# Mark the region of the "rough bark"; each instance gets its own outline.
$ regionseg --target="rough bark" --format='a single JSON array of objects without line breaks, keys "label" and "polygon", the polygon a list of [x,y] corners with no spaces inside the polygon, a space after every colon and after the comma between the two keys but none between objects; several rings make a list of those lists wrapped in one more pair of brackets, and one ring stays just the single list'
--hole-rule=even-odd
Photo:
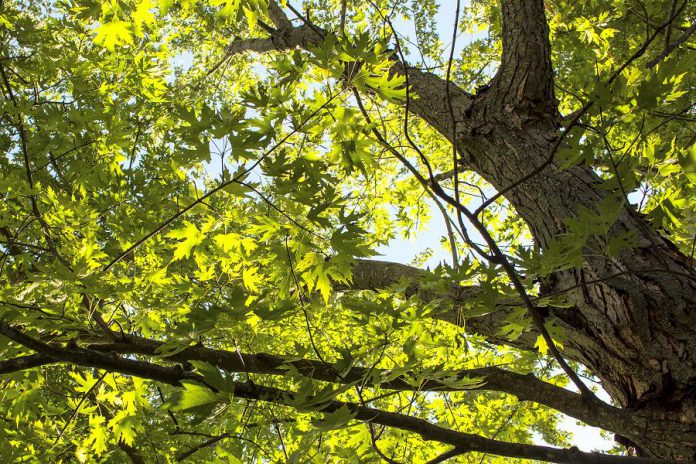
[{"label": "rough bark", "polygon": [[[586,259],[581,269],[556,273],[544,291],[552,293],[575,287],[567,295],[576,306],[572,309],[551,309],[549,316],[565,329],[564,355],[581,362],[602,380],[602,385],[618,403],[625,407],[647,411],[662,423],[671,415],[684,424],[677,438],[658,428],[654,434],[644,433],[635,441],[644,452],[672,458],[695,456],[696,411],[694,393],[696,370],[696,282],[689,276],[689,261],[638,215],[626,206],[610,233],[632,231],[639,246],[614,258],[605,257],[606,240],[596,236],[586,244]],[[545,89],[531,89],[526,84],[535,77],[524,73],[525,66],[517,64],[514,72],[499,72],[491,88],[472,104],[453,103],[456,115],[464,115],[458,123],[458,143],[465,163],[499,190],[505,189],[544,163],[551,153],[558,137],[555,112],[548,112],[548,99],[542,99]],[[576,215],[580,207],[593,208],[607,197],[607,191],[600,189],[601,179],[589,168],[575,166],[562,170],[555,162],[507,194],[506,198],[527,223],[542,250],[566,230],[565,220]],[[497,340],[494,319],[506,315],[504,310],[479,320],[469,320],[468,327]],[[425,119],[444,136],[451,139],[451,124],[441,121],[444,107]],[[515,342],[530,347],[535,337],[526,336]],[[423,99],[438,101],[429,94],[437,89],[428,85]],[[511,103],[511,95],[506,89],[515,89],[517,104]],[[637,272],[642,270],[658,270],[654,272]]]},{"label": "rough bark", "polygon": [[[564,356],[580,362],[601,379],[603,386],[617,403],[646,419],[645,428],[631,437],[644,453],[671,459],[696,458],[696,364],[696,287],[691,261],[626,204],[606,237],[593,237],[585,244],[585,261],[579,269],[556,272],[543,288],[546,295],[563,291],[574,305],[572,309],[551,309],[547,315],[565,329]],[[547,26],[543,1],[502,0],[503,48],[500,68],[487,89],[473,96],[451,83],[448,98],[445,80],[395,61],[392,72],[409,74],[410,109],[459,148],[463,163],[498,189],[526,222],[542,251],[567,230],[566,219],[576,216],[581,208],[592,209],[609,195],[598,176],[589,168],[575,165],[565,169],[550,161],[561,135],[555,97]],[[282,28],[277,35],[244,50],[264,51],[310,46],[321,38],[305,26],[296,29]],[[393,264],[359,264],[356,270],[356,287],[383,286],[390,277],[416,273]],[[496,322],[505,316],[505,307],[487,316],[467,321],[468,327],[500,343]],[[606,255],[607,238],[625,231],[632,232],[638,245],[614,258]],[[531,349],[535,336],[523,336],[515,344]],[[451,322],[460,322],[452,311],[438,316]],[[523,176],[536,171],[531,178],[511,189]],[[452,116],[456,121],[457,133],[453,135]]]},{"label": "rough bark", "polygon": [[[696,310],[696,281],[688,275],[691,271],[689,259],[679,253],[669,241],[657,234],[644,219],[626,205],[608,235],[629,231],[637,238],[637,247],[614,258],[605,257],[606,239],[594,236],[585,247],[586,260],[580,269],[556,273],[544,290],[549,293],[575,287],[567,295],[576,306],[571,310],[552,310],[549,315],[566,329],[565,356],[581,362],[600,378],[605,389],[622,406],[649,410],[663,419],[671,415],[683,423],[685,434],[679,439],[662,432],[655,433],[660,437],[645,437],[638,443],[642,451],[673,458],[693,457],[696,447],[692,438],[696,421],[696,408],[694,393],[696,370]],[[550,112],[542,88],[534,90],[522,85],[535,78],[533,73],[524,74],[525,65],[511,62],[515,67],[514,73],[501,68],[489,90],[458,112],[468,115],[459,124],[458,141],[465,163],[499,190],[505,189],[544,164],[551,154],[558,137],[556,112]],[[506,198],[529,226],[535,239],[543,249],[549,246],[554,238],[566,232],[565,220],[576,215],[581,207],[592,209],[606,198],[608,192],[601,188],[602,181],[591,169],[578,166],[562,169],[554,162],[506,194]],[[441,124],[437,129],[448,139],[449,125]],[[518,102],[511,102],[511,95],[506,89],[524,89],[514,92]]]},{"label": "rough bark", "polygon": [[[606,256],[606,238],[592,237],[585,247],[585,261],[580,269],[556,273],[545,289],[547,293],[575,287],[567,294],[576,307],[570,310],[552,310],[549,315],[566,329],[565,355],[583,363],[602,380],[603,386],[618,403],[625,407],[649,411],[664,420],[671,415],[684,425],[679,438],[664,432],[642,434],[638,443],[643,451],[673,458],[694,456],[696,448],[693,437],[696,415],[694,389],[696,383],[696,281],[690,276],[691,264],[668,240],[662,237],[640,216],[625,205],[608,235],[629,231],[637,238],[637,247],[612,258]],[[501,67],[488,91],[478,96],[475,102],[459,108],[458,113],[467,115],[458,124],[457,140],[467,165],[501,191],[516,183],[521,177],[543,165],[553,152],[559,135],[553,98],[547,32],[541,2],[503,1],[503,55]],[[591,169],[579,166],[562,169],[555,162],[506,194],[506,198],[527,223],[543,251],[553,239],[566,231],[565,220],[576,215],[581,207],[592,209],[606,198],[608,192],[601,188],[602,181]],[[448,124],[435,128],[451,139]]]}]

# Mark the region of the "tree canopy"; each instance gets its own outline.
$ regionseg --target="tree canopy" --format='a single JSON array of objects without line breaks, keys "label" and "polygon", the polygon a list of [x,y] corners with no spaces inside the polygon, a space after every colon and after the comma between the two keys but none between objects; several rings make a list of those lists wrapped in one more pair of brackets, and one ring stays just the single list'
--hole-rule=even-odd
[{"label": "tree canopy", "polygon": [[[696,276],[694,272],[696,153],[694,90],[696,5],[686,0],[543,1],[539,0],[366,0],[286,0],[0,0],[0,196],[0,462],[385,462],[389,463],[660,462],[696,460],[696,352]],[[607,454],[581,452],[558,426],[563,414],[616,435],[616,448]],[[380,261],[377,250],[436,226],[443,230],[439,251],[423,247],[408,265]],[[606,404],[593,393],[600,382],[613,400]],[[423,269],[433,254],[448,257],[435,268]]]}]

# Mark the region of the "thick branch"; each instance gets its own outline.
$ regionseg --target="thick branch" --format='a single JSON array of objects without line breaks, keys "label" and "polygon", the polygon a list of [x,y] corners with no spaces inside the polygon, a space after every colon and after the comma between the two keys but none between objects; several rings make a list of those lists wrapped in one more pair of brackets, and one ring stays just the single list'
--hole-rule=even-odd
[{"label": "thick branch", "polygon": [[86,367],[91,367],[113,371],[145,378],[155,378],[160,381],[173,385],[180,385],[180,381],[186,379],[200,379],[199,375],[185,372],[180,367],[172,368],[164,367],[145,362],[121,358],[117,356],[78,347],[73,347],[69,349],[58,347],[54,347],[28,336],[21,331],[11,326],[4,321],[0,321],[0,333],[13,341],[42,355],[60,361]]},{"label": "thick branch", "polygon": [[687,41],[696,31],[696,23],[693,23],[690,27],[686,29],[684,33],[674,41],[667,44],[663,52],[652,60],[647,63],[646,67],[650,69],[656,66],[659,62],[663,60],[668,56],[676,49],[681,45]]},{"label": "thick branch", "polygon": [[57,359],[41,354],[34,354],[32,355],[22,356],[6,360],[0,361],[0,375],[25,370],[44,365],[58,362]]},{"label": "thick branch", "polygon": [[292,23],[282,9],[275,0],[270,0],[268,8],[268,15],[271,20],[277,29],[283,29],[292,28]]},{"label": "thick branch", "polygon": [[[283,375],[289,367],[295,368],[301,375],[318,380],[337,383],[363,383],[367,386],[378,386],[385,389],[405,391],[450,391],[487,390],[508,393],[523,401],[532,401],[544,405],[594,426],[625,435],[631,426],[626,414],[621,410],[603,404],[584,401],[579,394],[564,389],[538,379],[531,374],[525,375],[495,367],[489,367],[440,372],[439,377],[450,381],[440,381],[436,379],[428,379],[417,385],[405,375],[384,382],[391,371],[358,367],[352,368],[339,377],[336,373],[344,370],[340,367],[309,359],[292,360],[281,356],[262,353],[250,354],[193,346],[166,357],[167,361],[182,363],[193,360],[206,362],[228,372],[276,375]],[[123,341],[87,345],[90,351],[115,354],[137,354],[155,357],[164,343],[135,336],[126,336]],[[0,362],[0,373],[7,373],[47,364],[60,362],[61,358],[38,354]],[[467,378],[484,380],[479,384],[458,386],[456,382]]]},{"label": "thick branch", "polygon": [[[501,441],[439,427],[421,419],[409,416],[336,400],[331,400],[314,405],[309,409],[323,413],[330,413],[342,409],[348,409],[355,419],[395,428],[419,434],[424,440],[436,441],[456,447],[464,452],[479,452],[511,457],[563,463],[584,463],[588,462],[613,464],[614,463],[667,463],[657,459],[612,456],[595,453],[584,453],[575,448],[563,449]],[[209,387],[202,376],[176,368],[171,368],[80,348],[65,349],[53,347],[30,337],[4,322],[0,320],[0,333],[26,347],[37,351],[42,354],[73,364],[127,374],[161,382],[175,386],[180,386],[182,381],[195,381]],[[232,382],[234,397],[256,400],[291,406],[301,400],[294,392],[259,385],[249,382]]]},{"label": "thick branch", "polygon": [[[422,118],[430,125],[447,138],[451,140],[452,134],[451,118],[447,103],[447,96],[445,90],[446,83],[444,79],[434,74],[411,67],[399,60],[395,53],[392,57],[393,64],[389,72],[392,74],[403,75],[408,72],[411,99],[409,107],[410,112]],[[271,34],[269,38],[235,40],[227,46],[227,53],[231,55],[248,52],[264,53],[274,51],[279,52],[298,48],[308,50],[321,44],[326,36],[330,34],[314,25],[305,24],[301,27],[287,28],[280,28]],[[457,120],[462,121],[468,118],[465,114],[473,100],[473,96],[451,82],[449,92]]]},{"label": "thick branch", "polygon": [[553,89],[553,73],[550,56],[549,28],[546,20],[543,0],[502,0],[501,4],[502,16],[502,33],[503,49],[500,67],[491,85],[498,108],[513,107],[534,107],[541,112],[551,111],[551,115],[556,113],[556,105]]},{"label": "thick branch", "polygon": [[321,44],[322,40],[313,29],[307,26],[303,26],[295,28],[275,30],[269,38],[255,38],[235,40],[228,45],[226,49],[227,53],[231,55],[247,52],[266,53],[266,52],[291,50],[296,48],[309,49]]},{"label": "thick branch", "polygon": [[356,260],[353,271],[350,289],[357,290],[372,290],[383,289],[398,283],[403,280],[412,282],[406,291],[406,296],[417,295],[422,300],[427,303],[435,299],[444,299],[443,310],[434,313],[433,318],[461,326],[466,326],[468,332],[481,335],[493,343],[509,345],[524,350],[533,350],[538,334],[532,330],[522,333],[516,340],[511,340],[501,335],[500,330],[515,307],[519,307],[521,303],[506,302],[491,308],[489,313],[479,316],[467,318],[462,317],[461,308],[478,293],[477,287],[462,287],[453,285],[447,295],[441,294],[421,287],[420,282],[424,279],[426,272],[420,269],[398,263],[374,260]]},{"label": "thick branch", "polygon": [[145,461],[137,449],[131,446],[120,440],[118,443],[118,447],[129,457],[130,461],[134,464],[145,464]]}]

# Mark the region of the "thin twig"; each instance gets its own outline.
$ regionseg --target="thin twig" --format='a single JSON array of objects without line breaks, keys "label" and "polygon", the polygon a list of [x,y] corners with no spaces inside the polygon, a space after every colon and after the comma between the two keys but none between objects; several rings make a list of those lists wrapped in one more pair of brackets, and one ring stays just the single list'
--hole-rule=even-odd
[{"label": "thin twig", "polygon": [[87,398],[102,382],[106,375],[111,372],[105,371],[95,382],[82,397],[74,409],[71,415],[62,428],[55,439],[53,444],[51,448],[55,447],[71,423],[77,415],[79,411],[81,406]]}]

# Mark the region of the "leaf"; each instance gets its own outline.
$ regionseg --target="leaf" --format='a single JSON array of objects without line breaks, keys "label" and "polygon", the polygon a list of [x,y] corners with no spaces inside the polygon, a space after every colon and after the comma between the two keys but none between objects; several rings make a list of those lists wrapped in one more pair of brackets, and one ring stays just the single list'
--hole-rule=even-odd
[{"label": "leaf", "polygon": [[196,225],[189,221],[184,221],[184,227],[180,229],[174,230],[168,233],[166,236],[177,239],[184,239],[176,245],[173,256],[172,261],[177,261],[190,256],[194,247],[201,243],[204,239],[205,235],[201,233]]},{"label": "leaf", "polygon": [[542,335],[538,335],[534,347],[544,356],[546,356],[548,352],[548,345],[546,341]]},{"label": "leaf", "polygon": [[162,16],[166,15],[168,12],[172,7],[174,3],[174,0],[158,0],[158,5],[160,12]]},{"label": "leaf", "polygon": [[245,268],[242,272],[242,276],[243,284],[250,292],[254,293],[258,293],[259,289],[258,284],[262,282],[262,277],[258,272],[258,268],[254,267]]},{"label": "leaf", "polygon": [[90,448],[98,457],[107,450],[108,437],[109,437],[108,429],[104,425],[105,420],[104,417],[96,415],[97,416],[89,416],[90,435],[84,440],[83,445]]},{"label": "leaf", "polygon": [[635,232],[631,230],[610,236],[607,242],[606,248],[608,256],[613,256],[617,257],[621,251],[632,247],[636,245],[637,243]]},{"label": "leaf", "polygon": [[324,413],[322,420],[315,420],[311,422],[318,430],[326,432],[331,430],[335,430],[341,428],[346,427],[350,422],[357,415],[357,411],[352,411],[347,406],[343,406],[330,413]]},{"label": "leaf", "polygon": [[191,345],[191,343],[194,341],[189,338],[182,338],[168,341],[159,346],[155,351],[155,354],[162,357],[167,357],[172,356],[182,351]]},{"label": "leaf", "polygon": [[167,275],[167,268],[163,267],[147,275],[146,278],[149,282],[155,285],[160,285],[165,284],[170,282],[171,280]]},{"label": "leaf", "polygon": [[177,411],[182,411],[219,402],[220,398],[208,388],[192,381],[182,381],[183,389],[179,393],[177,397],[172,404],[171,409]]},{"label": "leaf", "polygon": [[241,0],[209,0],[209,4],[214,7],[221,7],[218,14],[228,19],[233,19],[237,14],[239,10],[240,6]]},{"label": "leaf", "polygon": [[696,144],[692,144],[688,149],[686,149],[683,156],[679,157],[679,164],[681,165],[683,172],[687,177],[691,183],[696,185]]},{"label": "leaf", "polygon": [[486,377],[465,377],[459,378],[457,375],[449,377],[434,377],[434,379],[447,386],[451,388],[461,389],[463,390],[470,389],[472,390],[481,388],[485,386],[486,382]]},{"label": "leaf", "polygon": [[154,4],[153,0],[140,0],[132,16],[134,27],[134,33],[139,37],[143,37],[143,30],[145,26],[151,27],[155,22],[155,16],[152,10],[154,9]]},{"label": "leaf", "polygon": [[219,368],[208,363],[200,361],[193,360],[189,362],[195,367],[197,371],[201,373],[205,379],[206,383],[217,389],[219,392],[234,393],[234,378],[228,373],[219,369]]},{"label": "leaf", "polygon": [[245,15],[247,19],[249,29],[253,31],[255,29],[258,22],[258,13],[255,11],[246,7],[242,7]]},{"label": "leaf", "polygon": [[105,23],[95,29],[96,33],[94,40],[95,43],[103,46],[110,51],[114,51],[116,46],[125,45],[133,45],[133,40],[132,25],[127,22],[119,20]]},{"label": "leaf", "polygon": [[218,246],[225,252],[227,252],[235,250],[239,250],[240,241],[241,237],[235,233],[230,233],[226,234],[220,234],[216,235],[213,239]]},{"label": "leaf", "polygon": [[139,416],[135,415],[129,415],[124,411],[122,411],[113,417],[108,423],[108,427],[111,428],[117,440],[122,441],[128,445],[132,446],[139,431],[142,431],[143,425]]}]

